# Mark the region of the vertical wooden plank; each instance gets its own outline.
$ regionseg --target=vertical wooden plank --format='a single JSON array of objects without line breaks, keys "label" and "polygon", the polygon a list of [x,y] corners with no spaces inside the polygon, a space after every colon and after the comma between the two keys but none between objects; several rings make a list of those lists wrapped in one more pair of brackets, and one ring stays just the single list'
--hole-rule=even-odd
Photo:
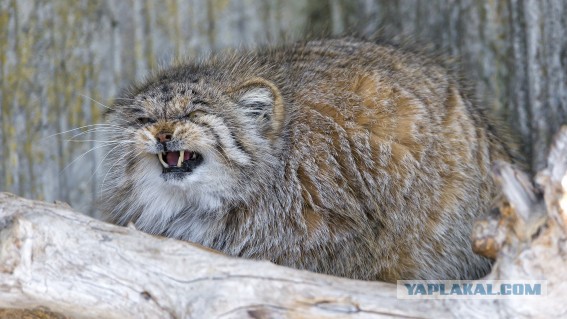
[{"label": "vertical wooden plank", "polygon": [[567,5],[561,0],[451,1],[387,0],[163,0],[88,1],[0,0],[0,189],[33,198],[68,201],[78,209],[94,214],[92,203],[100,188],[105,173],[99,165],[107,153],[93,141],[81,142],[65,141],[82,132],[81,139],[94,140],[98,138],[85,127],[70,134],[50,135],[102,121],[103,106],[111,103],[112,97],[134,80],[139,80],[150,72],[179,58],[194,58],[229,47],[252,46],[285,41],[325,33],[337,34],[350,31],[371,34],[382,27],[392,33],[411,35],[419,43],[432,44],[437,49],[455,56],[462,64],[464,73],[474,86],[483,105],[506,117],[524,143],[523,150],[534,169],[541,169],[547,151],[550,137],[567,118],[567,38],[562,35],[567,28]]}]

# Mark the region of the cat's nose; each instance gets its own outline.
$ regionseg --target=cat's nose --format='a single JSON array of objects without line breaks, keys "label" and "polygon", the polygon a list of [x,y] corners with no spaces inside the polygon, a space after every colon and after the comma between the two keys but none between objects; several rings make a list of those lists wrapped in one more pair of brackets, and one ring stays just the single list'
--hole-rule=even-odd
[{"label": "cat's nose", "polygon": [[158,133],[156,137],[160,143],[164,143],[170,141],[172,137],[172,134],[166,133]]}]

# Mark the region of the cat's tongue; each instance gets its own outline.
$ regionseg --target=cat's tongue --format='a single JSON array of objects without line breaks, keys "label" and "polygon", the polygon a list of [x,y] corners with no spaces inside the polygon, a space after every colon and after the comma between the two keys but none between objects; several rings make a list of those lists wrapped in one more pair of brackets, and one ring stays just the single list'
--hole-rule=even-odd
[{"label": "cat's tongue", "polygon": [[167,152],[166,157],[166,161],[169,166],[177,166],[178,161],[180,156],[180,153],[178,152]]},{"label": "cat's tongue", "polygon": [[[182,162],[189,159],[191,156],[191,152],[187,151],[177,151],[175,152],[167,152],[166,155],[166,161],[169,166],[181,166]],[[180,156],[183,156],[183,158],[180,162]]]}]

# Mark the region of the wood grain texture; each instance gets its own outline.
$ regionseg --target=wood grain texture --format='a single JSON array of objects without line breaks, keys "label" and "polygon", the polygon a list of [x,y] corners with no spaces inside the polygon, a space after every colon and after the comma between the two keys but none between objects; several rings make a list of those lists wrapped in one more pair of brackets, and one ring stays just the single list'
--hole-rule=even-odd
[{"label": "wood grain texture", "polygon": [[190,0],[64,1],[0,0],[0,189],[31,198],[66,201],[81,211],[97,216],[92,205],[105,174],[99,165],[105,154],[91,133],[80,136],[88,142],[66,141],[82,130],[60,135],[54,134],[102,121],[103,108],[98,102],[108,105],[119,90],[161,65],[169,65],[175,57],[197,57],[229,47],[249,47],[325,33],[337,34],[350,30],[369,35],[382,28],[393,34],[403,34],[453,56],[462,63],[464,74],[476,90],[482,103],[507,119],[523,143],[522,149],[534,172],[543,168],[552,133],[567,121],[567,38],[562,35],[567,27],[567,4],[561,0],[454,1],[442,0],[423,1],[413,0],[392,1],[364,0],[268,0]]},{"label": "wood grain texture", "polygon": [[3,193],[0,199],[0,308],[32,308],[43,306],[54,312],[74,318],[342,318],[382,318],[385,314],[418,317],[424,313],[442,315],[442,310],[435,310],[432,302],[397,300],[395,286],[390,284],[343,279],[277,266],[268,262],[243,260],[209,252],[195,247],[188,243],[170,239],[153,237],[135,230],[106,224],[73,212],[66,207],[27,200]]},{"label": "wood grain texture", "polygon": [[[76,135],[91,128],[83,126],[102,122],[103,104],[109,105],[116,94],[134,80],[140,79],[159,66],[171,64],[174,58],[202,56],[227,47],[251,46],[261,43],[274,43],[288,35],[298,34],[305,22],[302,1],[197,0],[187,1],[64,1],[0,0],[0,99],[1,103],[0,154],[0,190],[7,190],[31,198],[66,201],[81,210],[93,214],[92,202],[98,192],[104,173],[99,165],[105,154],[94,134]],[[63,134],[53,135],[80,127],[84,128]],[[69,141],[79,138],[86,142]]]}]

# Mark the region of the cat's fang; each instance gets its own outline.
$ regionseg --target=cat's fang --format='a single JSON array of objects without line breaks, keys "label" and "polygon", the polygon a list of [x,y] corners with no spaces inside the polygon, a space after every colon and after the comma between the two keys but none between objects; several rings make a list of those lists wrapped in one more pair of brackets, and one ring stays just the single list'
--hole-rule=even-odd
[{"label": "cat's fang", "polygon": [[185,151],[181,150],[183,151],[178,152],[180,153],[179,156],[178,162],[177,165],[179,167],[181,167],[184,159],[184,155]]},{"label": "cat's fang", "polygon": [[169,168],[169,166],[163,159],[163,153],[159,153],[157,154],[160,162],[165,168]]}]

